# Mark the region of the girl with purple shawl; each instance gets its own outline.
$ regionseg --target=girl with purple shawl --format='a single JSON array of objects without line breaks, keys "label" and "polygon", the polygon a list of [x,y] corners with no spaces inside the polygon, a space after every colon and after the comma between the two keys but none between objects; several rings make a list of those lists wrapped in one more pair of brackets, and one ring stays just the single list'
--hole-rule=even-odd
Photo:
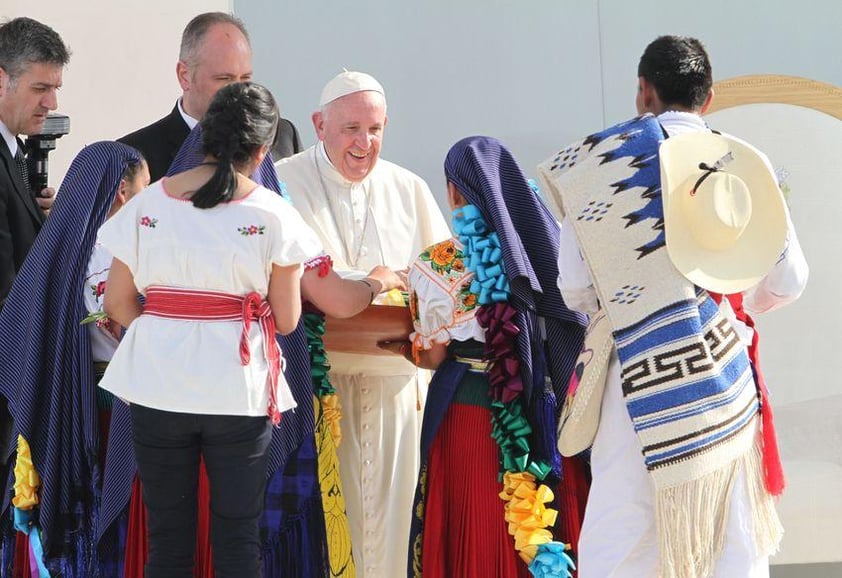
[{"label": "girl with purple shawl", "polygon": [[427,249],[413,264],[409,276],[411,308],[415,330],[409,342],[382,345],[413,359],[420,366],[437,369],[430,386],[424,418],[421,447],[422,461],[413,515],[408,574],[427,578],[478,577],[566,576],[571,563],[562,544],[553,540],[556,512],[549,486],[558,481],[562,466],[555,448],[556,399],[561,399],[583,339],[584,318],[566,309],[556,286],[559,227],[532,188],[509,151],[497,140],[486,137],[470,137],[455,143],[444,160],[456,237]]},{"label": "girl with purple shawl", "polygon": [[[97,411],[108,413],[108,396],[101,395],[96,385],[95,356],[103,354],[95,345],[99,328],[79,324],[88,314],[84,293],[100,289],[86,282],[100,224],[132,195],[148,184],[148,171],[138,151],[116,142],[99,142],[84,148],[74,159],[61,186],[52,212],[16,279],[0,317],[0,393],[7,398],[15,429],[31,452],[32,465],[40,478],[37,506],[28,510],[15,506],[16,527],[30,534],[32,547],[41,542],[43,556],[16,556],[16,537],[7,510],[14,480],[11,472],[4,487],[1,573],[4,577],[38,565],[40,573],[80,578],[100,575],[93,535],[99,518],[101,470],[98,457],[105,446],[97,422]],[[2,448],[11,465],[15,462],[14,448]]]}]

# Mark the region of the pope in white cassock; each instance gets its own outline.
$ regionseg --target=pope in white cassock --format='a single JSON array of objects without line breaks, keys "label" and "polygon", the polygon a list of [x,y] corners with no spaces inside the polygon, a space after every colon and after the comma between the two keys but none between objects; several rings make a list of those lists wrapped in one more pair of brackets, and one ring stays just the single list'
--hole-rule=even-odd
[{"label": "pope in white cassock", "polygon": [[[450,237],[449,229],[426,183],[415,174],[378,157],[387,120],[384,88],[369,74],[345,71],[327,83],[321,94],[320,109],[311,117],[320,143],[296,155],[279,161],[275,166],[294,204],[308,225],[316,231],[339,272],[364,272],[379,264],[398,270],[406,268],[426,247]],[[358,575],[368,578],[406,575],[408,541],[413,497],[418,469],[422,412],[416,406],[425,399],[428,375],[399,356],[378,356],[330,352],[331,382],[337,388],[342,404],[342,441],[338,450],[342,483]]]}]

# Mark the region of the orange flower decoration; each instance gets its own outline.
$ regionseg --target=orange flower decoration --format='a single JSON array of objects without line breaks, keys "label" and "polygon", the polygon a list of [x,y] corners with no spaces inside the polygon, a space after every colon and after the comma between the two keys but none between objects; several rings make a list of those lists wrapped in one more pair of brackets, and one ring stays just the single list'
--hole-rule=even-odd
[{"label": "orange flower decoration", "polygon": [[455,259],[453,263],[452,267],[454,271],[460,272],[464,271],[464,263],[462,259]]},{"label": "orange flower decoration", "polygon": [[431,252],[431,258],[436,265],[443,267],[453,262],[456,252],[455,246],[452,241],[447,241],[434,247]]}]

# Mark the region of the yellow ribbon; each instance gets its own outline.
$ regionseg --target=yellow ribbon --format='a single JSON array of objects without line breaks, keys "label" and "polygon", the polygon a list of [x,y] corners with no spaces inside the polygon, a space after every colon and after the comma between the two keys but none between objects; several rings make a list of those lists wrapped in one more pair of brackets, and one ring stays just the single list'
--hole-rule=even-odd
[{"label": "yellow ribbon", "polygon": [[31,457],[31,451],[28,442],[19,434],[17,442],[17,456],[14,471],[15,478],[14,487],[14,496],[11,501],[15,507],[21,510],[29,510],[36,506],[39,502],[37,491],[40,485],[40,478],[34,467]]},{"label": "yellow ribbon", "polygon": [[335,445],[338,447],[341,442],[341,408],[339,397],[335,394],[326,394],[319,397],[321,404],[323,413],[323,417],[328,427]]},{"label": "yellow ribbon", "polygon": [[525,563],[530,564],[537,553],[538,546],[553,541],[552,533],[545,528],[554,526],[559,511],[550,508],[546,508],[545,504],[551,502],[554,496],[552,490],[544,484],[537,486],[535,476],[526,472],[506,472],[503,479],[504,489],[499,495],[505,502],[505,519],[508,524],[508,531],[515,539],[515,548]]}]

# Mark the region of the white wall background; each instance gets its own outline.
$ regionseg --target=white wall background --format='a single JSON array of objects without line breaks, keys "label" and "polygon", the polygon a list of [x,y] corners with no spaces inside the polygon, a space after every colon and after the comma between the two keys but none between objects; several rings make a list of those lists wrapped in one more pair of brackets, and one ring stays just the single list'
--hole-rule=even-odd
[{"label": "white wall background", "polygon": [[[384,137],[383,156],[422,175],[444,205],[442,162],[449,146],[461,137],[479,133],[494,135],[510,146],[527,174],[534,177],[536,164],[579,137],[634,115],[637,64],[644,47],[659,34],[695,35],[705,43],[713,63],[715,80],[750,74],[799,75],[842,87],[842,3],[835,0],[710,0],[706,2],[602,0],[428,0],[424,2],[389,0],[299,2],[263,0],[233,0],[234,9],[250,29],[255,52],[255,79],[268,85],[277,96],[284,114],[298,126],[306,145],[315,141],[310,119],[323,84],[344,67],[373,73],[386,87],[390,120]],[[810,114],[797,136],[776,129],[746,134],[789,170],[793,195],[801,195],[793,216],[814,272],[804,300],[762,321],[764,366],[780,410],[778,426],[791,489],[780,506],[788,529],[778,562],[784,564],[842,560],[842,454],[840,393],[838,329],[842,319],[836,300],[842,280],[834,229],[842,220],[842,203],[821,203],[839,192],[838,159],[842,158],[842,142],[832,129],[813,130]],[[772,573],[776,578],[842,576],[842,564],[778,567]],[[821,166],[805,162],[812,157],[836,164],[826,179],[805,175],[801,168],[820,173]],[[719,116],[725,129],[741,135],[738,109]],[[759,114],[754,122],[774,124],[776,116]],[[822,151],[821,155],[810,155],[810,145]]]},{"label": "white wall background", "polygon": [[58,97],[58,112],[71,117],[71,132],[57,141],[57,149],[50,154],[50,185],[57,188],[72,159],[84,145],[100,140],[112,140],[161,118],[171,110],[180,91],[175,72],[182,29],[192,17],[201,12],[211,10],[230,10],[229,0],[144,0],[140,2],[116,0],[0,0],[0,20],[26,15],[55,28],[72,51],[70,62],[64,72],[63,85]]},{"label": "white wall background", "polygon": [[[799,301],[788,307],[761,316],[757,319],[761,337],[761,364],[772,394],[780,449],[789,485],[777,508],[786,529],[777,563],[842,561],[842,451],[842,359],[839,354],[840,338],[835,334],[842,323],[842,311],[837,304],[842,279],[837,244],[827,242],[837,237],[842,214],[842,198],[838,193],[842,170],[839,160],[842,149],[842,122],[826,114],[800,107],[776,104],[756,104],[727,109],[710,115],[710,121],[724,131],[742,135],[769,155],[778,167],[787,172],[788,202],[799,239],[811,268],[809,284]],[[827,576],[842,576],[841,563],[835,573]]]},{"label": "white wall background", "polygon": [[[621,0],[369,0],[354,3],[340,0],[147,0],[138,3],[125,0],[1,0],[0,19],[24,15],[47,22],[59,32],[73,51],[59,98],[59,111],[71,117],[72,131],[51,155],[51,184],[57,186],[74,154],[87,143],[120,136],[166,115],[179,93],[174,71],[183,26],[198,12],[231,9],[246,22],[253,40],[255,79],[269,86],[279,99],[283,114],[297,124],[306,145],[315,141],[310,119],[323,84],[344,67],[372,72],[387,89],[390,119],[382,155],[421,174],[443,202],[442,160],[451,143],[469,134],[490,134],[508,144],[530,176],[537,163],[578,137],[633,115],[637,61],[646,44],[660,34],[686,34],[702,38],[712,56],[715,80],[746,74],[774,73],[802,76],[842,86],[842,3],[837,0],[709,0],[703,3],[685,0],[634,2]],[[808,292],[803,303],[770,316],[769,326],[795,324],[794,317],[813,316],[822,323],[808,325],[813,338],[824,339],[818,347],[766,339],[763,350],[771,372],[781,376],[789,389],[777,393],[779,403],[793,408],[816,400],[799,387],[820,381],[825,395],[838,390],[838,315],[813,305]],[[813,268],[812,295],[837,311],[839,280],[833,224],[842,221],[838,208],[823,211],[822,196],[838,194],[838,186],[817,190],[792,177],[793,192],[810,200],[793,214]],[[820,137],[827,161],[842,159],[842,143],[824,134]],[[833,357],[818,374],[804,376],[816,354]],[[840,533],[840,516],[825,517],[821,531]],[[827,226],[820,235],[812,234],[808,208]],[[839,565],[815,568],[815,576],[842,576]],[[830,440],[830,448],[818,452],[824,460],[842,447],[840,440]],[[828,504],[818,500],[811,511],[826,513]],[[839,414],[821,417],[839,424]],[[794,570],[788,576],[806,576],[806,570]],[[774,160],[777,151],[763,144]],[[799,484],[800,470],[789,480]],[[802,542],[811,540],[811,534],[800,534]],[[827,488],[839,473],[830,473]]]},{"label": "white wall background", "polygon": [[364,2],[318,1],[233,0],[234,10],[248,25],[254,46],[255,79],[269,85],[281,103],[282,113],[297,125],[306,144],[316,141],[310,120],[323,84],[344,67],[370,72],[382,82],[387,92],[390,118],[384,141],[383,156],[424,176],[442,203],[444,199],[442,162],[449,146],[462,137],[480,133],[496,136],[511,148],[527,173],[534,176],[534,165],[578,137],[634,115],[637,61],[646,44],[660,34],[687,34],[703,39],[712,57],[715,80],[743,74],[776,73],[804,76],[842,86],[842,34],[842,3],[832,0],[744,0],[674,1],[575,0],[368,0]]}]

